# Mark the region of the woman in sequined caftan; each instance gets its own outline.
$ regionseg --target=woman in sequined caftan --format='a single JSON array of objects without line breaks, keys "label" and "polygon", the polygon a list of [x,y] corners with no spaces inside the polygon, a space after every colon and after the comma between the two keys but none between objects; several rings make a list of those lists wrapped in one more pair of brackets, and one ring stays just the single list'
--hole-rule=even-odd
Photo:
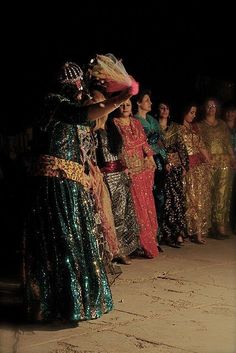
[{"label": "woman in sequined caftan", "polygon": [[[225,107],[224,114],[223,118],[227,125],[229,129],[233,148],[234,156],[236,156],[236,106],[235,104],[231,102],[232,103],[228,103],[227,107]],[[231,197],[231,203],[230,222],[231,228],[234,234],[236,234],[236,216],[235,218],[236,212],[236,165],[233,166],[233,185]]]},{"label": "woman in sequined caftan", "polygon": [[97,238],[97,229],[94,214],[94,209],[90,191],[90,180],[88,173],[87,166],[82,164],[81,143],[78,136],[78,125],[87,124],[87,120],[94,120],[114,110],[117,104],[121,103],[131,96],[131,89],[125,90],[118,95],[106,100],[102,106],[95,104],[88,106],[80,106],[83,98],[83,72],[76,63],[66,63],[61,70],[59,81],[59,94],[50,94],[45,101],[44,113],[34,129],[35,165],[32,171],[33,177],[32,199],[25,222],[23,252],[23,279],[24,297],[27,319],[35,322],[45,322],[58,321],[74,326],[81,320],[94,319],[111,310],[113,305],[112,298],[106,274],[99,253]]},{"label": "woman in sequined caftan", "polygon": [[[90,189],[94,203],[95,217],[99,234],[98,240],[101,258],[102,258],[108,277],[110,283],[112,283],[117,276],[122,272],[118,265],[112,263],[113,258],[119,253],[119,246],[117,238],[109,192],[104,182],[102,174],[97,164],[96,151],[98,143],[97,137],[93,130],[96,122],[90,120],[87,124],[79,125],[77,127],[78,136],[80,141],[80,151],[82,162],[82,164],[86,166],[89,173],[91,183],[91,187]],[[92,99],[92,93],[90,88],[89,98],[82,104],[87,105],[92,104],[103,101],[105,100],[104,94],[99,101]]]},{"label": "woman in sequined caftan", "polygon": [[232,187],[232,170],[231,166],[235,163],[235,158],[232,146],[230,132],[225,122],[218,117],[219,105],[215,99],[209,99],[205,102],[204,109],[204,119],[197,124],[211,160],[211,203],[212,201],[211,218],[212,227],[211,236],[219,239],[223,239],[229,235],[228,232],[230,208],[231,193]]},{"label": "woman in sequined caftan", "polygon": [[91,125],[95,122],[90,123],[77,126],[78,137],[80,141],[80,147],[81,161],[86,167],[89,172],[91,197],[94,203],[94,210],[98,233],[98,243],[100,252],[100,256],[104,264],[110,285],[112,284],[117,276],[122,272],[120,267],[116,264],[112,263],[113,258],[119,253],[119,248],[114,221],[109,193],[103,180],[103,176],[97,165],[96,155],[97,141],[96,135],[94,133]]},{"label": "woman in sequined caftan", "polygon": [[123,140],[122,158],[128,170],[131,180],[131,190],[138,222],[140,227],[140,235],[139,233],[140,244],[145,256],[149,258],[152,258],[158,255],[157,240],[157,230],[158,228],[155,203],[153,195],[154,171],[156,167],[153,158],[153,153],[147,142],[145,133],[141,124],[138,120],[132,117],[132,105],[130,100],[128,100],[121,105],[114,120],[115,124],[118,128]]},{"label": "woman in sequined caftan", "polygon": [[[137,96],[135,100],[137,104],[137,112],[134,117],[139,120],[143,126],[148,142],[154,153],[153,157],[157,167],[155,171],[154,186],[154,190],[153,190],[155,201],[157,213],[158,221],[158,242],[161,243],[162,233],[162,222],[164,199],[164,188],[165,170],[165,166],[167,162],[167,154],[164,147],[163,142],[163,138],[161,134],[159,123],[152,115],[148,114],[151,110],[152,105],[151,98],[151,91],[147,90],[141,90]],[[160,246],[158,250],[161,250]]]},{"label": "woman in sequined caftan", "polygon": [[209,168],[210,158],[200,135],[196,127],[197,126],[192,123],[196,116],[197,108],[196,103],[188,103],[182,109],[181,115],[182,121],[181,134],[188,152],[189,162],[189,169],[185,176],[186,211],[186,216],[187,232],[190,239],[199,244],[205,244],[210,226],[210,212],[211,208],[210,191],[210,175]]},{"label": "woman in sequined caftan", "polygon": [[187,150],[180,132],[180,125],[170,121],[170,109],[168,104],[161,102],[158,107],[158,120],[160,125],[161,133],[163,137],[163,141],[167,155],[167,163],[165,167],[166,171],[164,181],[164,201],[162,221],[162,227],[163,243],[175,248],[179,248],[183,243],[186,236],[185,203],[185,198],[183,186],[183,177],[188,169],[188,155]]},{"label": "woman in sequined caftan", "polygon": [[[122,139],[116,126],[111,117],[105,116],[96,121],[96,125],[94,129],[98,139],[97,154],[97,162],[100,169],[103,174],[103,177],[109,191],[109,195],[111,200],[112,209],[116,231],[117,238],[119,246],[118,254],[115,256],[115,260],[126,265],[132,264],[129,255],[139,248],[139,227],[137,221],[130,188],[130,179],[126,172],[126,168],[119,157],[122,145]],[[93,100],[96,102],[104,100],[103,94],[97,90],[92,91]]]}]

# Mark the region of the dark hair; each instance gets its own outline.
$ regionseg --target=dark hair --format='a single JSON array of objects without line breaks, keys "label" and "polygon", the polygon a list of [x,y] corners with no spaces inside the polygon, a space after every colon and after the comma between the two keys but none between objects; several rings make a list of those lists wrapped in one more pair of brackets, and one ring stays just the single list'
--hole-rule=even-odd
[{"label": "dark hair", "polygon": [[144,88],[146,89],[141,89],[137,95],[132,97],[131,100],[133,107],[134,114],[136,114],[138,110],[138,103],[140,103],[143,99],[145,95],[148,95],[151,99],[151,91],[152,90]]},{"label": "dark hair", "polygon": [[[114,119],[111,117],[109,117],[106,123],[106,129],[108,144],[108,149],[110,153],[116,156],[121,152],[122,144],[122,138],[118,129],[114,122]],[[96,151],[97,161],[97,162],[99,166],[103,166],[105,161],[104,156],[102,152],[102,146],[101,129],[97,130],[98,143],[98,147]]]},{"label": "dark hair", "polygon": [[232,111],[236,110],[236,102],[232,101],[228,101],[230,102],[226,102],[223,106],[223,111],[225,112]]},{"label": "dark hair", "polygon": [[73,101],[77,101],[77,95],[81,92],[82,94],[82,92],[78,90],[77,86],[74,84],[68,83],[61,85],[60,93],[67,98]]},{"label": "dark hair", "polygon": [[86,80],[86,86],[90,95],[92,96],[92,92],[94,91],[98,91],[102,93],[103,94],[106,99],[107,97],[108,99],[109,95],[106,90],[106,87],[102,84],[96,79]]},{"label": "dark hair", "polygon": [[122,142],[122,137],[117,127],[114,122],[114,118],[111,116],[109,116],[106,123],[106,127],[108,142],[108,147],[110,152],[115,155],[119,154],[121,151],[123,140]]},{"label": "dark hair", "polygon": [[135,97],[136,104],[137,102],[140,103],[143,99],[146,94],[147,95],[148,95],[150,98],[152,94],[150,89],[145,89],[147,88],[140,90],[138,94]]},{"label": "dark hair", "polygon": [[198,106],[196,102],[194,101],[187,101],[189,102],[185,102],[181,107],[180,105],[179,112],[179,117],[181,122],[183,122],[184,118],[184,117],[188,112],[189,114],[189,112],[192,107],[196,107],[197,108]]},{"label": "dark hair", "polygon": [[[169,103],[167,101],[163,100],[161,101],[159,101],[157,105],[157,114],[156,112],[155,116],[159,121],[160,116],[160,112],[159,108],[161,104],[166,105],[169,109],[169,111],[171,111],[171,107]],[[170,120],[170,115],[169,118],[168,120]]]}]

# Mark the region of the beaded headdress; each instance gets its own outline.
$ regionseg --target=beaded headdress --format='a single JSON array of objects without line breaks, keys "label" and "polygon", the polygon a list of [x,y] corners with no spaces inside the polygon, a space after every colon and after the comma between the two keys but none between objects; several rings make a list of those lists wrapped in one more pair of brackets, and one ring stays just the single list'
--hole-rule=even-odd
[{"label": "beaded headdress", "polygon": [[79,90],[83,90],[82,82],[83,80],[83,72],[81,68],[76,63],[70,62],[66,62],[63,66],[60,73],[59,77],[59,81],[64,84],[75,84],[78,88]]}]

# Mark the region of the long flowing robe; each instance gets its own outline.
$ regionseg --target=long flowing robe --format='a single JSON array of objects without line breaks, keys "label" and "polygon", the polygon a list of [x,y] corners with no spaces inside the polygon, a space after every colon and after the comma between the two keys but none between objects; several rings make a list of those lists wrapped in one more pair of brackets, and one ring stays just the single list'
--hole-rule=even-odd
[{"label": "long flowing robe", "polygon": [[162,221],[164,209],[164,190],[165,170],[165,166],[167,162],[167,154],[163,142],[163,137],[161,133],[159,122],[153,117],[149,114],[147,114],[146,119],[137,114],[134,117],[140,121],[144,129],[147,139],[148,143],[152,149],[154,153],[153,157],[157,167],[155,171],[154,180],[154,185],[153,192],[156,206],[158,222],[158,241],[161,242],[162,236]]},{"label": "long flowing robe", "polygon": [[230,151],[232,147],[229,130],[225,122],[219,119],[216,126],[211,126],[204,120],[197,124],[204,143],[208,151],[212,158],[211,177],[211,199],[212,203],[211,216],[212,225],[217,226],[228,225],[229,221],[230,207],[232,184],[232,172],[230,164]]},{"label": "long flowing robe", "polygon": [[188,157],[187,150],[180,132],[180,127],[178,124],[171,122],[166,129],[161,130],[163,135],[165,147],[167,154],[167,158],[168,162],[171,167],[170,171],[166,173],[164,184],[164,210],[162,226],[163,238],[166,241],[171,241],[176,242],[179,235],[185,236],[186,230],[185,209],[186,211],[185,197],[183,185],[183,168],[188,171]]},{"label": "long flowing robe", "polygon": [[[233,231],[236,235],[236,216],[235,218],[236,210],[236,171],[234,168],[233,173],[233,179],[232,194],[231,203],[230,220],[230,224]],[[232,144],[235,157],[236,159],[236,128],[234,128],[230,130]]]},{"label": "long flowing robe", "polygon": [[36,147],[38,156],[33,173],[32,188],[32,201],[30,205],[24,231],[24,270],[23,276],[26,309],[28,318],[35,321],[49,321],[57,319],[64,319],[70,321],[76,321],[96,318],[111,310],[113,306],[112,298],[105,270],[99,254],[97,226],[94,215],[94,205],[89,188],[90,182],[88,166],[82,163],[82,151],[83,147],[79,139],[77,124],[86,123],[87,115],[87,108],[82,108],[64,97],[57,95],[50,95],[47,100],[45,113],[35,130]]},{"label": "long flowing robe", "polygon": [[111,260],[118,254],[119,248],[112,210],[110,195],[106,185],[103,179],[103,175],[97,165],[96,151],[98,144],[97,136],[93,131],[91,124],[78,126],[78,133],[82,148],[81,151],[83,164],[87,166],[91,180],[91,190],[94,201],[94,204],[96,212],[96,219],[100,233],[99,240],[100,254],[106,264],[107,270],[112,269]]},{"label": "long flowing robe", "polygon": [[99,157],[98,160],[99,165],[104,176],[104,180],[108,188],[112,204],[112,210],[114,217],[116,232],[119,244],[119,249],[118,256],[125,256],[129,255],[139,247],[139,227],[137,222],[136,215],[132,198],[130,187],[131,182],[130,179],[125,171],[125,167],[119,159],[119,155],[111,153],[109,149],[106,130],[101,129],[97,131],[99,141],[97,153]]},{"label": "long flowing robe", "polygon": [[123,139],[123,159],[129,171],[132,182],[131,185],[131,190],[136,212],[136,213],[140,228],[140,243],[147,257],[152,258],[158,255],[157,240],[157,231],[158,227],[155,203],[153,195],[154,173],[151,169],[147,168],[145,162],[145,157],[152,156],[153,153],[147,142],[144,130],[140,122],[134,118],[130,118],[130,123],[127,125],[122,124],[121,119],[115,118],[114,121],[118,128]]},{"label": "long flowing robe", "polygon": [[204,236],[207,236],[210,226],[210,213],[211,209],[210,190],[210,175],[209,166],[205,161],[201,151],[205,146],[198,132],[192,123],[189,127],[181,126],[180,130],[186,147],[188,152],[189,162],[189,169],[185,176],[186,211],[187,232],[190,237],[197,234]]}]

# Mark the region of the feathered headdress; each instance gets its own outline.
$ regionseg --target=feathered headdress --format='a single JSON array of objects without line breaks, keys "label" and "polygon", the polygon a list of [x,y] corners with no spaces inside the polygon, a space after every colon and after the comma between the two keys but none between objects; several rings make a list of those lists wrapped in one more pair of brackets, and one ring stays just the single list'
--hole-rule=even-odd
[{"label": "feathered headdress", "polygon": [[[121,60],[118,60],[114,55],[109,53],[105,55],[96,55],[96,58],[90,61],[89,70],[90,77],[92,77],[99,81],[99,84],[106,88],[106,91],[109,93],[117,92],[129,87],[134,87],[134,81],[137,86],[138,84],[127,72]],[[137,94],[136,92],[133,94]]]}]

